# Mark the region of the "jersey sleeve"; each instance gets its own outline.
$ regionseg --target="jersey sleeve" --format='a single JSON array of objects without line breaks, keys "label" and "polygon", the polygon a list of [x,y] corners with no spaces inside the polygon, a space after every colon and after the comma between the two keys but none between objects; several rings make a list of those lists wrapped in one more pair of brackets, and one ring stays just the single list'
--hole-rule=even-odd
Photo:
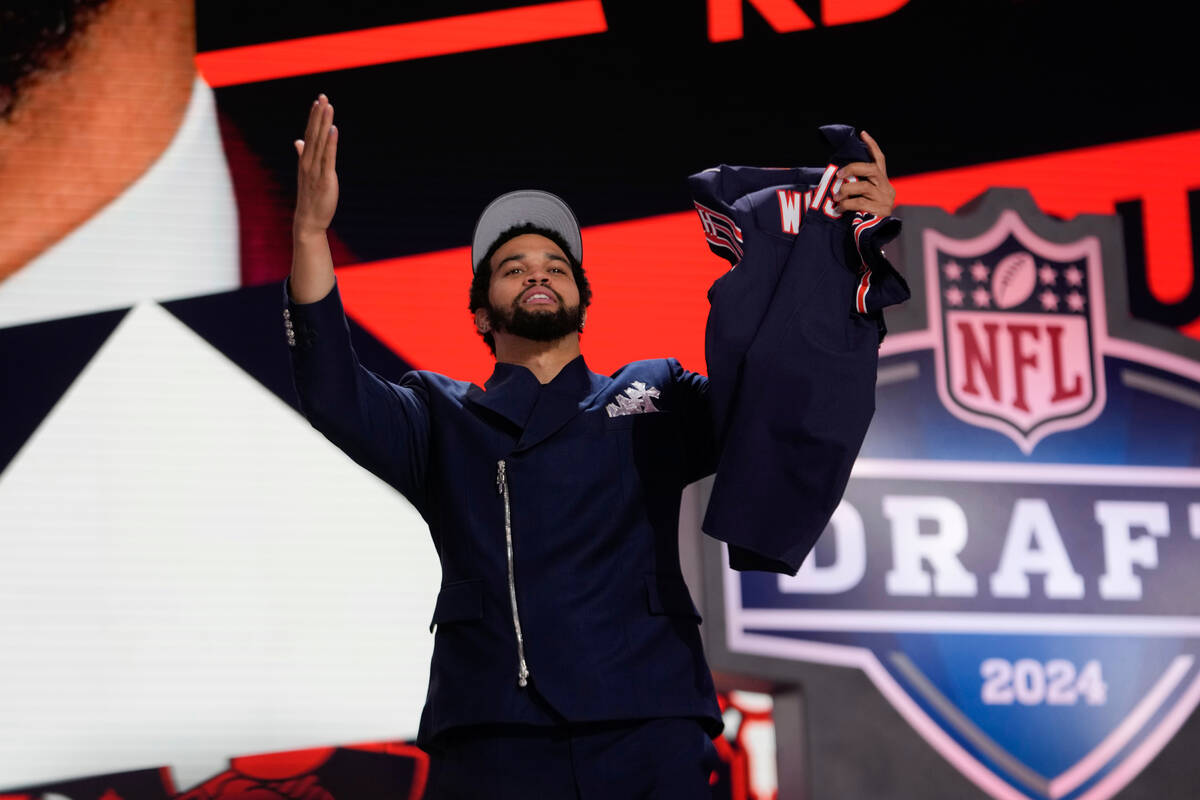
[{"label": "jersey sleeve", "polygon": [[879,315],[883,308],[909,300],[911,292],[904,278],[892,265],[884,253],[883,246],[898,236],[901,224],[899,219],[893,216],[881,217],[860,212],[856,213],[851,223],[851,228],[856,250],[862,266],[854,301],[854,310],[863,315]]},{"label": "jersey sleeve", "polygon": [[737,266],[744,257],[746,228],[753,228],[755,223],[753,210],[746,197],[771,187],[805,182],[810,178],[808,169],[783,169],[720,165],[689,176],[688,183],[707,243],[712,251]]},{"label": "jersey sleeve", "polygon": [[727,188],[726,175],[731,168],[723,165],[689,176],[689,185],[707,244],[712,251],[735,266],[740,262],[743,252],[744,233],[736,218],[733,203],[739,195],[732,194]]},{"label": "jersey sleeve", "polygon": [[[808,210],[813,191],[822,180],[824,169],[808,167],[776,168],[726,165],[722,164],[689,176],[688,183],[707,243],[713,252],[738,266],[745,256],[747,237],[760,233],[768,236],[793,235],[797,232],[801,218]],[[835,124],[820,127],[820,132],[834,152],[829,163],[839,167],[852,162],[870,160],[870,154],[852,126]]]},{"label": "jersey sleeve", "polygon": [[[883,308],[909,299],[910,291],[904,279],[889,262],[883,252],[883,246],[899,235],[901,221],[893,216],[880,217],[872,214],[859,212],[853,215],[850,225],[861,268],[858,287],[854,300],[854,311],[878,318],[883,331],[881,312]],[[830,164],[840,167],[853,162],[871,160],[870,153],[855,127],[844,125],[825,125],[819,130],[833,149]]]},{"label": "jersey sleeve", "polygon": [[405,495],[422,514],[426,511],[425,483],[430,433],[427,390],[416,373],[408,373],[397,385],[364,368],[355,354],[337,285],[321,300],[303,305],[291,300],[287,280],[284,284],[284,314],[294,382],[303,413],[312,425],[351,458]]}]

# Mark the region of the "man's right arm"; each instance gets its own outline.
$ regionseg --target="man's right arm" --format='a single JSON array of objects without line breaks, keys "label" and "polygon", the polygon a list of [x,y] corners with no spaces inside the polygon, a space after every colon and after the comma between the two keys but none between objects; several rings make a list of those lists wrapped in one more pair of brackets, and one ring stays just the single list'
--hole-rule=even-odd
[{"label": "man's right arm", "polygon": [[427,389],[416,373],[410,373],[397,385],[362,367],[354,350],[336,283],[324,297],[313,303],[297,303],[292,289],[285,301],[285,320],[294,381],[303,414],[318,431],[361,465],[397,489],[423,512],[425,504],[424,490],[430,432]]},{"label": "man's right arm", "polygon": [[304,139],[293,142],[298,154],[297,202],[293,223],[293,259],[290,286],[291,297],[298,303],[313,303],[325,297],[334,286],[334,271],[327,238],[327,231],[332,221],[338,198],[338,185],[336,170],[337,129],[332,125],[333,109],[323,93],[311,106]]},{"label": "man's right arm", "polygon": [[296,211],[293,226],[293,261],[291,274],[285,286],[285,321],[295,383],[303,412],[312,424],[351,458],[402,492],[421,510],[424,506],[424,482],[429,434],[428,397],[424,385],[413,375],[407,376],[398,386],[363,368],[354,351],[336,282],[326,234],[337,205],[338,187],[335,169],[337,130],[332,126],[333,108],[322,94],[311,107],[304,140],[295,141],[299,161]]}]

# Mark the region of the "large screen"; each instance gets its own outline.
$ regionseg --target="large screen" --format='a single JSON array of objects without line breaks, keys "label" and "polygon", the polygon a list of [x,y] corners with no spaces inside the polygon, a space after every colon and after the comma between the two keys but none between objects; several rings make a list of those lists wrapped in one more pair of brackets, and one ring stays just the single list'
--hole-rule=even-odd
[{"label": "large screen", "polygon": [[[320,437],[298,412],[281,313],[290,256],[297,139],[318,92],[335,105],[341,199],[329,236],[354,342],[366,366],[393,380],[415,367],[482,384],[494,365],[467,308],[470,232],[486,202],[512,188],[545,188],[567,199],[583,226],[584,260],[595,295],[582,345],[590,369],[606,374],[635,359],[670,356],[703,373],[707,288],[730,267],[709,251],[685,179],[714,165],[823,166],[830,154],[817,126],[843,122],[869,131],[880,144],[906,226],[936,229],[934,214],[968,213],[988,189],[1019,189],[1044,219],[1105,218],[1120,247],[1105,252],[1104,277],[1121,291],[1107,318],[1133,319],[1193,370],[1200,309],[1195,233],[1200,229],[1200,107],[1187,99],[1192,42],[1166,6],[1020,0],[719,0],[648,3],[572,0],[533,3],[172,0],[0,0],[0,715],[0,790],[88,775],[170,767],[172,793],[223,773],[231,756],[360,742],[402,742],[416,735],[433,644],[428,625],[441,574],[425,523],[411,504]],[[924,295],[894,317],[892,356],[930,345],[935,309]],[[948,796],[1005,796],[1013,784],[956,783],[964,769],[932,744]],[[919,245],[908,241],[887,252],[915,286],[929,287]],[[1179,466],[1196,467],[1195,398],[1170,412],[1182,414]],[[1048,452],[1024,449],[1000,422],[988,432],[1015,449],[994,457],[1020,465]],[[929,441],[872,439],[875,458],[923,452]],[[1134,770],[1099,799],[1127,787],[1167,785]],[[772,666],[745,685],[793,680]],[[852,763],[836,772],[856,792]],[[1000,414],[977,404],[959,417]],[[930,457],[963,460],[953,446]]]}]

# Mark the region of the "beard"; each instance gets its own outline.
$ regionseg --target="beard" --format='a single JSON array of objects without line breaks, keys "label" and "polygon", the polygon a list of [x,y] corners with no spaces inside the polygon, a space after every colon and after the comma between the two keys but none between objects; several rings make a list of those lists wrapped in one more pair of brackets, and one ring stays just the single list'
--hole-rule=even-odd
[{"label": "beard", "polygon": [[21,90],[43,70],[61,66],[69,57],[72,43],[86,28],[89,23],[109,0],[0,0],[0,120],[7,118],[15,105]]},{"label": "beard", "polygon": [[553,311],[531,311],[518,303],[507,309],[501,309],[488,305],[488,317],[493,329],[503,331],[512,335],[538,342],[547,342],[554,341],[575,332],[581,332],[583,327],[583,310],[580,305],[568,308],[558,296],[558,307]]}]

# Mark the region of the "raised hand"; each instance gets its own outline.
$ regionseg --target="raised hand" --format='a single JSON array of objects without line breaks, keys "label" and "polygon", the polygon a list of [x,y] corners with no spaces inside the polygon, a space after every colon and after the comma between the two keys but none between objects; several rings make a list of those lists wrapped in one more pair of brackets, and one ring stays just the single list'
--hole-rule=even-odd
[{"label": "raised hand", "polygon": [[895,206],[896,193],[887,176],[884,155],[876,142],[865,130],[860,135],[872,158],[872,162],[854,162],[846,165],[838,171],[837,177],[844,178],[855,176],[859,180],[852,182],[844,182],[833,198],[839,212],[860,212],[884,216],[891,214]]},{"label": "raised hand", "polygon": [[313,303],[326,296],[335,284],[335,274],[326,234],[335,212],[338,198],[338,183],[335,166],[338,132],[332,124],[334,110],[322,93],[311,107],[304,139],[293,142],[298,155],[297,200],[293,223],[293,262],[288,291],[296,303]]},{"label": "raised hand", "polygon": [[298,235],[324,233],[332,222],[338,199],[338,183],[335,168],[338,132],[333,123],[333,108],[325,94],[321,94],[311,107],[304,138],[294,142],[298,157],[297,201],[294,217],[294,232]]}]

